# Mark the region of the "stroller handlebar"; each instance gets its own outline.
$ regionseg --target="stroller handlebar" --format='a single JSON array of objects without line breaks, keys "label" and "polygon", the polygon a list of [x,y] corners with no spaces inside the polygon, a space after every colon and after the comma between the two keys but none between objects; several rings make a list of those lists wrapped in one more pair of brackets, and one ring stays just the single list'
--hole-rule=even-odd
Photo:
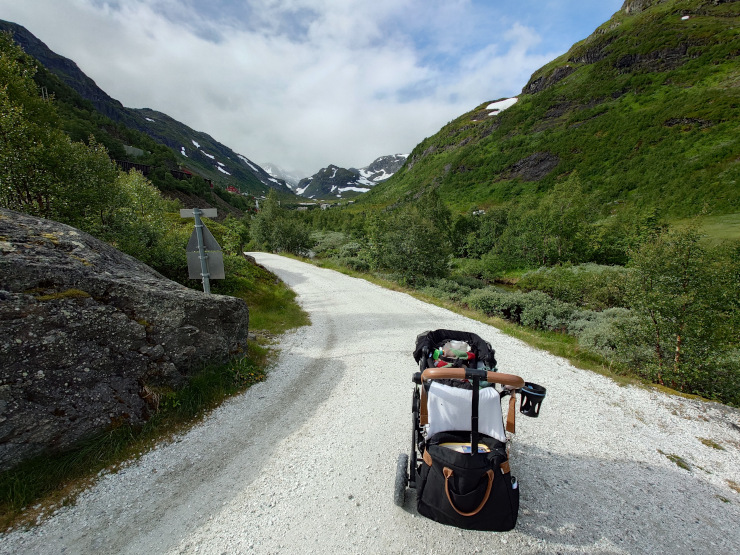
[{"label": "stroller handlebar", "polygon": [[518,389],[523,387],[525,383],[521,377],[515,375],[489,371],[465,368],[426,368],[421,375],[422,380],[451,379],[469,379],[477,377],[490,383],[497,383]]}]

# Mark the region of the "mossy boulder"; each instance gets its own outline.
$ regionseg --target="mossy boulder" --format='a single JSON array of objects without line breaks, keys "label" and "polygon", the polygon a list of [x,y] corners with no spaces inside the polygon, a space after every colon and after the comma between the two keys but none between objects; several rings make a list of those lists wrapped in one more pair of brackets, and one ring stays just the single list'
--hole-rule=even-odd
[{"label": "mossy boulder", "polygon": [[0,434],[0,470],[8,468],[27,457],[48,450],[62,449],[85,437],[123,422],[141,424],[151,415],[144,388],[157,387],[177,388],[186,382],[189,375],[207,363],[224,361],[246,347],[249,315],[247,304],[239,299],[194,291],[167,279],[139,261],[72,227],[0,208]]}]

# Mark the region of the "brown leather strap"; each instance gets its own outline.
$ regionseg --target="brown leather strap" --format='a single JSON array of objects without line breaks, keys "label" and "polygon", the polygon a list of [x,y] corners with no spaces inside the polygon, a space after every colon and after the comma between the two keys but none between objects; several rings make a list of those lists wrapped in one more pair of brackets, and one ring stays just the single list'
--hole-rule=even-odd
[{"label": "brown leather strap", "polygon": [[450,477],[453,475],[453,471],[447,467],[443,467],[443,473],[445,477],[445,490],[449,503],[456,512],[462,516],[467,517],[473,516],[480,512],[485,505],[489,498],[494,479],[494,470],[487,470],[488,480],[488,484],[484,498],[478,508],[471,512],[467,513],[461,512],[454,504],[450,495],[448,482]]},{"label": "brown leather strap", "polygon": [[427,397],[427,393],[426,389],[423,384],[421,387],[420,404],[419,425],[423,426],[428,424],[428,416]]},{"label": "brown leather strap", "polygon": [[427,450],[425,449],[423,454],[422,457],[423,461],[429,466],[431,467],[433,463],[431,456]]},{"label": "brown leather strap", "polygon": [[515,433],[515,426],[516,404],[516,396],[515,392],[512,392],[510,397],[508,415],[507,413],[506,431],[511,433]]},{"label": "brown leather strap", "polygon": [[510,473],[510,464],[508,460],[500,464],[500,467],[503,474]]}]

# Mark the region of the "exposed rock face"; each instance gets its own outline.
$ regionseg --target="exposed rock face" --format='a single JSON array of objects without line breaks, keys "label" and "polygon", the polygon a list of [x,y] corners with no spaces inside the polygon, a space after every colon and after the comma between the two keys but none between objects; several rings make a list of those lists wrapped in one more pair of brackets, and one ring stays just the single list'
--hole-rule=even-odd
[{"label": "exposed rock face", "polygon": [[150,409],[144,388],[176,387],[185,383],[187,376],[207,362],[224,361],[247,344],[248,308],[241,299],[196,292],[167,279],[145,265],[85,233],[62,224],[0,209],[0,470],[8,468],[28,457],[48,449],[61,449],[86,436],[120,422],[141,423],[147,419]]},{"label": "exposed rock face", "polygon": [[513,179],[518,178],[525,182],[538,181],[545,177],[558,165],[560,161],[559,157],[547,152],[536,152],[513,165],[505,175],[506,179]]},{"label": "exposed rock face", "polygon": [[525,86],[522,91],[523,94],[535,94],[548,88],[573,73],[576,70],[570,66],[562,66],[554,69],[550,75],[546,76],[541,76],[532,79]]},{"label": "exposed rock face", "polygon": [[663,0],[625,0],[621,10],[628,15],[632,15],[643,11],[648,8],[652,5],[660,3]]}]

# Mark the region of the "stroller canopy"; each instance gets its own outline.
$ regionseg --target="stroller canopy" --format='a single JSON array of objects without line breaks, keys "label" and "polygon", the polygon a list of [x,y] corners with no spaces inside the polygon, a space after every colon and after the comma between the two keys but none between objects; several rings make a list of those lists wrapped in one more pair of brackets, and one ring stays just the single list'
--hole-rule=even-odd
[{"label": "stroller canopy", "polygon": [[441,347],[449,340],[453,340],[464,341],[469,345],[477,360],[484,363],[487,368],[496,368],[495,351],[490,344],[474,333],[459,331],[440,329],[439,330],[427,331],[419,335],[416,340],[416,345],[413,355],[416,362],[418,363],[424,355],[425,348],[427,353],[431,353],[437,348]]}]

